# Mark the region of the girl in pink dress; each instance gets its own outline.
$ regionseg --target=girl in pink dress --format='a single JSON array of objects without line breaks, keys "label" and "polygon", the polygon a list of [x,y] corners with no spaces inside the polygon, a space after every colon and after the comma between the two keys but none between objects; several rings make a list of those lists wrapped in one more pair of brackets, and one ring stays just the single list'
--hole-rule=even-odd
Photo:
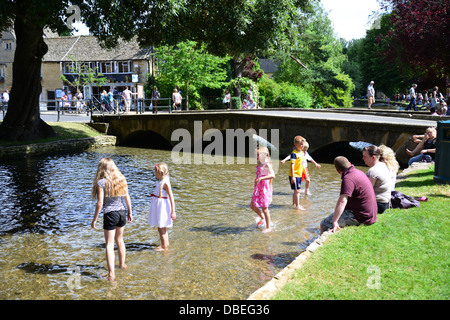
[{"label": "girl in pink dress", "polygon": [[265,233],[272,231],[270,223],[270,214],[268,208],[272,200],[272,180],[275,176],[272,166],[269,152],[267,147],[259,147],[256,152],[257,154],[257,159],[258,163],[256,167],[256,176],[254,190],[251,201],[251,209],[262,219],[257,223],[257,227],[261,227],[265,223],[266,227],[262,232]]}]

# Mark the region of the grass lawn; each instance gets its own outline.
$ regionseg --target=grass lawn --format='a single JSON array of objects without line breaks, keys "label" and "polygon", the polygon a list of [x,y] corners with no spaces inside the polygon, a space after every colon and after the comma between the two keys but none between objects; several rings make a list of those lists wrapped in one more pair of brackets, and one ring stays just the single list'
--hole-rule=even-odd
[{"label": "grass lawn", "polygon": [[34,141],[20,142],[10,142],[0,141],[0,146],[4,146],[26,144],[39,143],[60,140],[83,138],[98,136],[102,134],[84,123],[66,122],[48,122],[49,125],[52,126],[58,135],[58,136],[51,138]]},{"label": "grass lawn", "polygon": [[273,299],[313,299],[317,300],[326,299],[439,299],[446,300],[450,299],[449,284],[450,280],[449,265],[449,241],[450,185],[438,185],[433,182],[434,167],[427,170],[413,171],[406,180],[398,182],[395,189],[411,196],[428,196],[429,202],[422,202],[419,207],[405,210],[393,209],[378,216],[377,222],[370,226],[348,227],[335,234],[328,237],[324,246],[314,252],[302,268],[296,272],[292,282],[288,283]]}]

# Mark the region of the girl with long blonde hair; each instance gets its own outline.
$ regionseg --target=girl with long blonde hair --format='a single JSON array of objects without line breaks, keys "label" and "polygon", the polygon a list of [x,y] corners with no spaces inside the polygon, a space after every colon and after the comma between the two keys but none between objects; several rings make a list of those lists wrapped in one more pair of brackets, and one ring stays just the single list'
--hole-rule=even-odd
[{"label": "girl with long blonde hair", "polygon": [[175,205],[171,186],[169,178],[169,170],[167,164],[163,163],[155,164],[155,175],[158,181],[152,194],[151,193],[152,201],[150,207],[148,218],[148,224],[157,227],[161,242],[160,246],[155,249],[158,251],[167,251],[169,248],[169,239],[167,229],[168,228],[173,226],[173,222],[176,218]]},{"label": "girl with long blonde hair", "polygon": [[394,151],[389,147],[385,145],[380,145],[378,148],[381,154],[380,159],[380,161],[385,163],[389,170],[391,174],[391,182],[392,180],[391,190],[393,191],[395,190],[396,178],[400,167],[398,161],[396,160],[396,156]]},{"label": "girl with long blonde hair", "polygon": [[[96,229],[97,220],[101,210],[103,209],[103,226],[106,245],[106,255],[108,270],[107,280],[115,281],[114,258],[115,260],[114,247],[114,240],[118,248],[119,262],[119,267],[125,270],[126,266],[125,262],[126,250],[123,238],[123,233],[125,224],[132,221],[132,208],[126,180],[111,158],[102,158],[99,162],[96,175],[94,179],[92,190],[92,198],[97,200],[94,216],[91,225],[92,229]],[[125,200],[126,210],[123,200]]]}]

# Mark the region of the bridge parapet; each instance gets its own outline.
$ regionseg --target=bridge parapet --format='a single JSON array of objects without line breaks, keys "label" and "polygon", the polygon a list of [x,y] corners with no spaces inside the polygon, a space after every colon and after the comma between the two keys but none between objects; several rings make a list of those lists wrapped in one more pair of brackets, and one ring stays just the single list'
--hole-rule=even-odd
[{"label": "bridge parapet", "polygon": [[[166,145],[175,147],[180,141],[172,138],[173,132],[178,129],[184,129],[190,132],[193,146],[198,139],[202,139],[207,130],[212,129],[223,131],[241,129],[245,131],[253,129],[257,132],[265,129],[268,133],[267,140],[272,143],[270,134],[273,130],[277,130],[277,144],[281,155],[291,153],[293,146],[293,137],[300,134],[309,142],[311,154],[334,143],[343,142],[356,142],[361,141],[377,145],[384,144],[390,147],[396,152],[398,161],[404,166],[408,159],[404,149],[413,147],[410,137],[414,134],[419,134],[425,131],[434,122],[428,121],[407,122],[402,119],[384,117],[379,119],[358,117],[354,115],[343,117],[338,117],[325,113],[310,113],[288,112],[282,113],[272,112],[230,112],[184,112],[168,114],[153,114],[110,116],[92,116],[94,122],[104,122],[109,124],[108,133],[116,136],[119,144],[128,144],[130,140],[136,139],[140,134],[150,133],[154,134],[153,139],[158,136],[166,141]],[[201,137],[194,129],[201,127]]]}]

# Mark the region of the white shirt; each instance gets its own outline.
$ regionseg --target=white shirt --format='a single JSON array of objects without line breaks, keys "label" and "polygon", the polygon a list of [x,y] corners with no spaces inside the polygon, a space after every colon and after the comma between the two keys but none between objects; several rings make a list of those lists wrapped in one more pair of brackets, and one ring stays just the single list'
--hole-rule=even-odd
[{"label": "white shirt", "polygon": [[369,85],[367,89],[367,96],[370,97],[374,97],[375,93],[374,89],[372,85]]}]

